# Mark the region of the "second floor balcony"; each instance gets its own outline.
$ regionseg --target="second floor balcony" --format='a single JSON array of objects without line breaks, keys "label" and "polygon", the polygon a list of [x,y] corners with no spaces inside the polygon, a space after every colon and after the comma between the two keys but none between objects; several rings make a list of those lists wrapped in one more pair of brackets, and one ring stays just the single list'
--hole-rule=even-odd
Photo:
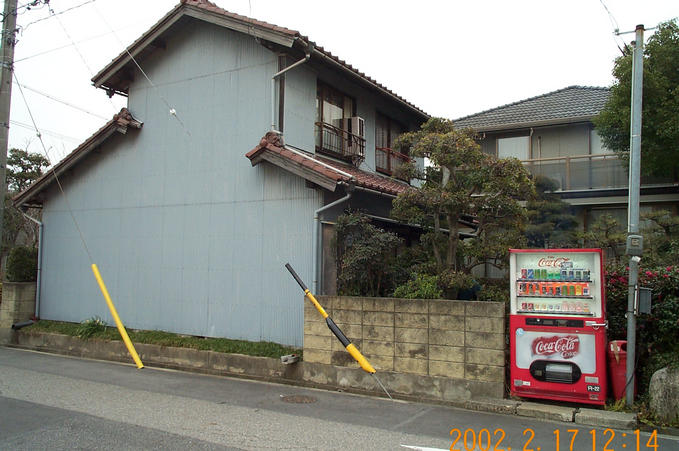
[{"label": "second floor balcony", "polygon": [[365,159],[365,138],[361,135],[352,133],[346,130],[324,122],[315,122],[315,129],[316,151],[320,153],[324,153],[337,158],[349,161],[355,164]]},{"label": "second floor balcony", "polygon": [[[627,189],[629,181],[628,172],[624,161],[620,160],[616,154],[595,154],[525,160],[521,161],[531,174],[547,177],[557,182],[561,191],[576,191],[592,189]],[[670,178],[654,177],[642,177],[641,186],[673,184],[675,181]]]},{"label": "second floor balcony", "polygon": [[410,161],[410,158],[406,155],[400,153],[389,148],[383,147],[376,147],[375,152],[375,162],[377,171],[391,176],[394,176],[399,167],[405,163]]}]

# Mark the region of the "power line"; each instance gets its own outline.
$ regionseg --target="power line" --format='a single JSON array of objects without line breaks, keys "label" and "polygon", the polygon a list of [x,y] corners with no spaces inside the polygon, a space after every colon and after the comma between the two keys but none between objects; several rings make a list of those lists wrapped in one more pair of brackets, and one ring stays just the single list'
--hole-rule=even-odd
[{"label": "power line", "polygon": [[76,219],[67,196],[64,190],[52,163],[47,149],[42,138],[42,134],[38,128],[33,115],[15,71],[14,70],[13,75],[25,104],[35,131],[43,149],[45,157],[50,165],[54,179],[62,195],[73,222],[78,232],[79,236],[89,260],[90,264],[94,264],[93,259],[85,240],[82,232]]},{"label": "power line", "polygon": [[23,88],[45,97],[52,100],[70,107],[90,115],[104,120],[108,120],[109,118],[100,115],[83,108],[75,105],[68,102],[52,96],[48,94],[26,85],[22,85]]},{"label": "power line", "polygon": [[[72,141],[78,143],[82,141],[81,139],[65,135],[49,130],[42,128],[42,132],[46,134],[51,135],[57,138],[64,140]],[[10,124],[12,124],[29,130],[36,131],[32,125],[18,121],[14,120],[10,120]]]},{"label": "power line", "polygon": [[622,41],[623,49],[615,38],[619,38],[619,26],[617,21],[604,2],[604,0],[599,0],[601,4],[607,13],[612,26],[613,26],[613,30],[614,40],[621,53],[624,55],[625,54],[624,49],[628,46]]},{"label": "power line", "polygon": [[55,13],[50,8],[50,12],[54,13],[46,17],[39,19],[38,19],[23,26],[23,29],[25,29],[29,26],[33,24],[47,20],[57,15],[60,15],[71,11],[79,8],[90,3],[92,3],[96,1],[97,0],[88,0],[88,1],[62,11]]},{"label": "power line", "polygon": [[[29,56],[18,59],[15,59],[14,63],[20,62],[50,53],[56,51],[73,46],[74,44],[72,41],[71,43],[40,52]],[[107,32],[78,41],[75,43],[82,43],[97,39],[108,35],[113,32]]]}]

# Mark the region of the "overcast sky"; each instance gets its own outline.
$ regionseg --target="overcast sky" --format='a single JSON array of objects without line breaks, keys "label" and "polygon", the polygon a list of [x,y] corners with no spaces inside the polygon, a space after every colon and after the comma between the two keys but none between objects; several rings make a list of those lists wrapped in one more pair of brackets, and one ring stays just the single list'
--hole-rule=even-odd
[{"label": "overcast sky", "polygon": [[[612,63],[623,43],[633,40],[633,33],[615,37],[612,30],[633,31],[638,23],[649,28],[679,15],[679,3],[675,0],[604,0],[612,19],[600,0],[560,0],[392,1],[345,0],[338,2],[303,0],[213,0],[221,8],[296,30],[432,115],[453,119],[572,85],[610,86]],[[90,78],[176,5],[179,0],[51,0],[50,7],[21,8],[17,23],[21,27],[15,52],[15,72],[53,161],[57,161],[92,134],[126,103],[119,95],[110,100],[104,92],[93,87]],[[42,151],[33,131],[26,104],[16,83],[13,88],[9,146]],[[26,5],[30,0],[19,0],[19,5]]]}]

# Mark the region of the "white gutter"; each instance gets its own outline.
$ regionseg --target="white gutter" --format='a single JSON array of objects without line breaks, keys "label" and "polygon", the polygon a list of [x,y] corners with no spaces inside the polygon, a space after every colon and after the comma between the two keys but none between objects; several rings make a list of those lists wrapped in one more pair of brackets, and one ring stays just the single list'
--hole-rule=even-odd
[{"label": "white gutter", "polygon": [[41,278],[42,256],[43,227],[43,223],[40,221],[28,215],[24,212],[21,213],[24,217],[38,225],[39,229],[38,240],[38,254],[37,269],[36,292],[35,317],[39,318],[40,309],[41,289]]},{"label": "white gutter", "polygon": [[278,131],[275,126],[276,104],[275,100],[276,84],[275,85],[276,79],[288,71],[296,67],[309,61],[313,47],[311,44],[308,44],[306,54],[304,58],[281,70],[276,73],[272,76],[271,83],[271,97],[272,101],[271,118],[271,130],[279,135],[282,135],[282,132]]}]

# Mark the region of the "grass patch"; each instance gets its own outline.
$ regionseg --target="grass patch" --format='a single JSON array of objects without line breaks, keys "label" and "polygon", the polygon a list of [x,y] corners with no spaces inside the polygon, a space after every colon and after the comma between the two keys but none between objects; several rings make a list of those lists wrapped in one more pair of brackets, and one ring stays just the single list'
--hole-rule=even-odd
[{"label": "grass patch", "polygon": [[[183,335],[160,331],[126,329],[133,343],[155,344],[156,345],[189,348],[200,350],[209,350],[218,352],[277,358],[283,355],[292,354],[302,355],[302,350],[270,342],[253,342],[238,340]],[[77,337],[81,336],[83,325],[78,323],[40,320],[29,328],[23,329],[27,332],[37,331],[62,334]],[[87,339],[122,341],[116,327],[89,327]]]}]

